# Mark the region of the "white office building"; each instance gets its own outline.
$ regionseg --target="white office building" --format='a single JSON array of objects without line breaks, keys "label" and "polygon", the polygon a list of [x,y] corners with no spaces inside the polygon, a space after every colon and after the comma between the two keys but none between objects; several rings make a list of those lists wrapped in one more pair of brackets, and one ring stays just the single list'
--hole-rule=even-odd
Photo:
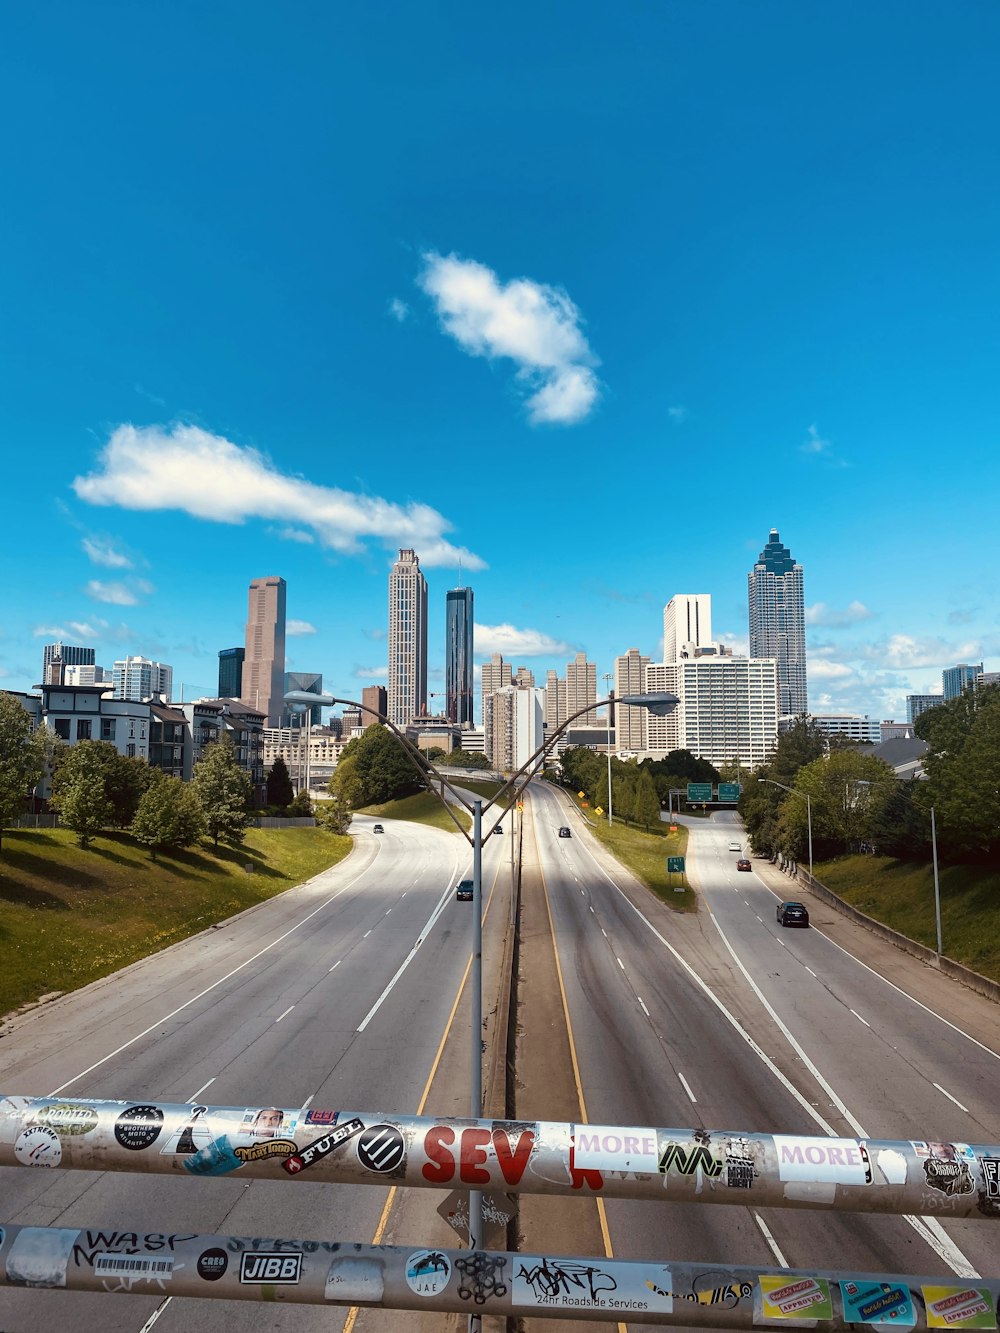
[{"label": "white office building", "polygon": [[647,754],[660,758],[673,749],[686,749],[718,766],[736,761],[749,770],[766,761],[776,745],[778,730],[778,693],[777,670],[775,660],[727,656],[703,656],[647,666],[645,675],[647,691],[673,691],[680,701],[673,712],[662,718],[647,713]]},{"label": "white office building", "polygon": [[544,733],[543,691],[536,688],[520,688],[509,685],[492,693],[484,702],[488,714],[486,730],[492,749],[487,752],[496,771],[512,773],[520,769],[542,745]]},{"label": "white office building", "polygon": [[[840,736],[856,742],[878,744],[882,740],[881,722],[867,715],[845,714],[811,714],[810,721],[826,736]],[[794,723],[796,718],[782,719],[782,723]]]},{"label": "white office building", "polygon": [[148,699],[156,694],[169,701],[172,691],[172,666],[138,656],[130,656],[113,662],[112,675],[113,693],[115,698],[137,701]]},{"label": "white office building", "polygon": [[413,549],[401,549],[397,560],[393,565],[389,581],[389,612],[387,716],[397,726],[404,727],[414,718],[427,712],[427,582],[420,570],[418,557]]},{"label": "white office building", "polygon": [[712,644],[711,607],[711,594],[675,594],[668,602],[663,612],[664,634],[664,662],[674,662],[683,657],[696,656],[695,649]]}]

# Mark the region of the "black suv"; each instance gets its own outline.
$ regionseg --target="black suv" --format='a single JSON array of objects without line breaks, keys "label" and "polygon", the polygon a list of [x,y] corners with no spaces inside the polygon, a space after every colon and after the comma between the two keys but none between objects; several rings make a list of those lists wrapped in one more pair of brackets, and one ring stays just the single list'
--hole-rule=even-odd
[{"label": "black suv", "polygon": [[795,901],[786,901],[778,904],[776,911],[777,922],[783,926],[794,926],[809,927],[808,911],[804,905]]},{"label": "black suv", "polygon": [[457,887],[455,896],[457,901],[472,901],[474,896],[474,884],[473,880],[469,879],[460,881]]},{"label": "black suv", "polygon": [[558,836],[561,838],[571,838],[571,832],[570,828],[566,826],[559,827]]}]

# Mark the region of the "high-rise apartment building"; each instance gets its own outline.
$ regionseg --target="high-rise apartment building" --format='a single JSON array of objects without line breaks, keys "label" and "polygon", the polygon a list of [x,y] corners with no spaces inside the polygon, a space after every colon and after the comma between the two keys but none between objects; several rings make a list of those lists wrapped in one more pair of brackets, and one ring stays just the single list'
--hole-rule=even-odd
[{"label": "high-rise apartment building", "polygon": [[484,701],[485,719],[488,739],[486,752],[496,771],[512,773],[520,769],[543,744],[543,718],[542,691],[531,687],[519,687],[509,684],[491,693]]},{"label": "high-rise apartment building", "polygon": [[240,699],[242,691],[242,679],[245,656],[245,648],[241,646],[219,650],[218,698]]},{"label": "high-rise apartment building", "polygon": [[172,667],[140,656],[130,656],[113,663],[112,676],[114,698],[136,701],[146,700],[157,694],[169,701],[172,690]]},{"label": "high-rise apartment building", "polygon": [[711,598],[709,594],[676,594],[669,601],[664,609],[664,662],[670,663],[678,660],[683,656],[695,656],[693,649],[707,646],[712,643],[711,624]]},{"label": "high-rise apartment building", "polygon": [[487,755],[491,755],[492,733],[492,714],[488,701],[496,692],[512,684],[512,669],[509,663],[505,662],[501,654],[497,652],[492,654],[489,662],[484,662],[480,669],[481,701],[481,714],[485,737],[485,747]]},{"label": "high-rise apartment building", "polygon": [[397,560],[393,565],[389,580],[389,613],[387,715],[394,724],[404,727],[414,718],[425,713],[427,706],[427,582],[420,570],[418,557],[413,549],[401,549]]},{"label": "high-rise apartment building", "polygon": [[[566,716],[571,717],[589,704],[596,704],[597,697],[596,676],[596,664],[588,661],[584,652],[579,652],[566,668]],[[576,720],[576,726],[582,728],[598,725],[597,709],[581,714]]]},{"label": "high-rise apartment building", "polygon": [[773,659],[777,662],[780,714],[795,715],[807,711],[807,691],[803,570],[780,540],[777,529],[771,529],[768,541],[748,577],[750,659]]},{"label": "high-rise apartment building", "polygon": [[241,697],[246,704],[265,715],[267,727],[279,727],[284,711],[283,691],[285,668],[286,582],[276,575],[251,580],[249,587],[248,611]]},{"label": "high-rise apartment building", "polygon": [[907,720],[912,723],[924,712],[931,708],[940,706],[944,701],[944,696],[940,694],[914,694],[906,696],[907,710]]},{"label": "high-rise apartment building", "polygon": [[472,725],[474,710],[473,677],[473,608],[474,596],[472,587],[461,587],[449,590],[446,595],[446,715],[451,722]]},{"label": "high-rise apartment building", "polygon": [[560,727],[567,717],[566,700],[566,687],[565,680],[561,679],[555,670],[549,669],[546,673],[546,678],[544,702],[544,722],[547,733],[551,735]]},{"label": "high-rise apartment building", "polygon": [[679,704],[664,717],[647,714],[647,753],[664,754],[675,749],[687,749],[717,766],[734,762],[751,769],[766,761],[776,744],[778,723],[778,680],[775,660],[727,656],[705,656],[661,664],[651,662],[646,669],[646,690],[676,693]]},{"label": "high-rise apartment building", "polygon": [[80,665],[93,666],[96,661],[96,649],[71,645],[59,642],[45,645],[43,651],[43,659],[42,684],[63,684],[62,673],[64,667]]},{"label": "high-rise apartment building", "polygon": [[616,696],[641,693],[645,690],[645,673],[651,658],[641,655],[637,648],[630,648],[627,653],[615,659],[614,679],[616,700],[614,721],[615,739],[615,748],[618,753],[646,750],[647,735],[646,724],[647,712],[645,708],[619,704]]},{"label": "high-rise apartment building", "polygon": [[975,664],[969,664],[961,663],[942,672],[943,695],[945,701],[958,697],[967,689],[974,686],[978,677],[983,674],[984,668],[983,663]]},{"label": "high-rise apartment building", "polygon": [[362,703],[366,711],[362,711],[361,723],[366,726],[376,722],[380,722],[382,717],[387,716],[387,692],[386,687],[379,685],[371,685],[363,688],[362,695]]},{"label": "high-rise apartment building", "polygon": [[[323,693],[322,677],[321,673],[284,672],[283,695],[296,690],[319,695]],[[318,726],[322,725],[322,705],[316,704],[300,712],[293,712],[283,704],[284,721],[282,725],[287,727]]]},{"label": "high-rise apartment building", "polygon": [[535,677],[533,672],[528,668],[522,665],[518,667],[512,676],[512,683],[519,688],[535,688]]}]

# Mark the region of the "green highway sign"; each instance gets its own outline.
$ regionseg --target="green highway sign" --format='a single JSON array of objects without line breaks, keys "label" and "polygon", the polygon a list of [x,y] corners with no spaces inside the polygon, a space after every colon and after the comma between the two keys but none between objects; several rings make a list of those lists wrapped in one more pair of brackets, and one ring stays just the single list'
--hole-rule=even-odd
[{"label": "green highway sign", "polygon": [[711,783],[687,783],[687,801],[690,803],[711,802],[713,799],[713,787]]},{"label": "green highway sign", "polygon": [[685,858],[682,856],[671,856],[667,858],[667,869],[668,873],[684,873],[685,867]]},{"label": "green highway sign", "polygon": [[718,788],[718,800],[721,802],[737,802],[741,796],[742,786],[738,783],[719,783]]}]

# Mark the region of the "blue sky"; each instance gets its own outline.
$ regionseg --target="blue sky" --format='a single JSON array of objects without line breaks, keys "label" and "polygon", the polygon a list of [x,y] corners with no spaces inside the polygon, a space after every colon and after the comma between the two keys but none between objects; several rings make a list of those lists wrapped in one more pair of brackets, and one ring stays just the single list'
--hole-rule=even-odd
[{"label": "blue sky", "polygon": [[629,646],[659,656],[664,602],[675,592],[711,592],[716,636],[746,649],[746,575],[773,525],[805,568],[811,707],[904,717],[904,694],[939,688],[941,668],[972,659],[999,670],[997,500],[1000,478],[1000,130],[995,95],[1000,9],[993,0],[809,3],[760,0],[524,5],[127,4],[96,0],[8,9],[0,58],[3,116],[0,306],[0,417],[5,463],[0,687],[28,689],[39,680],[42,643],[57,635],[94,645],[104,666],[130,651],[170,662],[187,696],[216,692],[218,649],[242,643],[248,579],[278,573],[288,581],[289,669],[322,671],[326,687],[348,696],[384,672],[388,566],[401,544],[418,548],[430,585],[431,689],[444,667],[444,591],[461,580],[476,589],[477,649],[544,672],[583,648],[604,674]]}]

